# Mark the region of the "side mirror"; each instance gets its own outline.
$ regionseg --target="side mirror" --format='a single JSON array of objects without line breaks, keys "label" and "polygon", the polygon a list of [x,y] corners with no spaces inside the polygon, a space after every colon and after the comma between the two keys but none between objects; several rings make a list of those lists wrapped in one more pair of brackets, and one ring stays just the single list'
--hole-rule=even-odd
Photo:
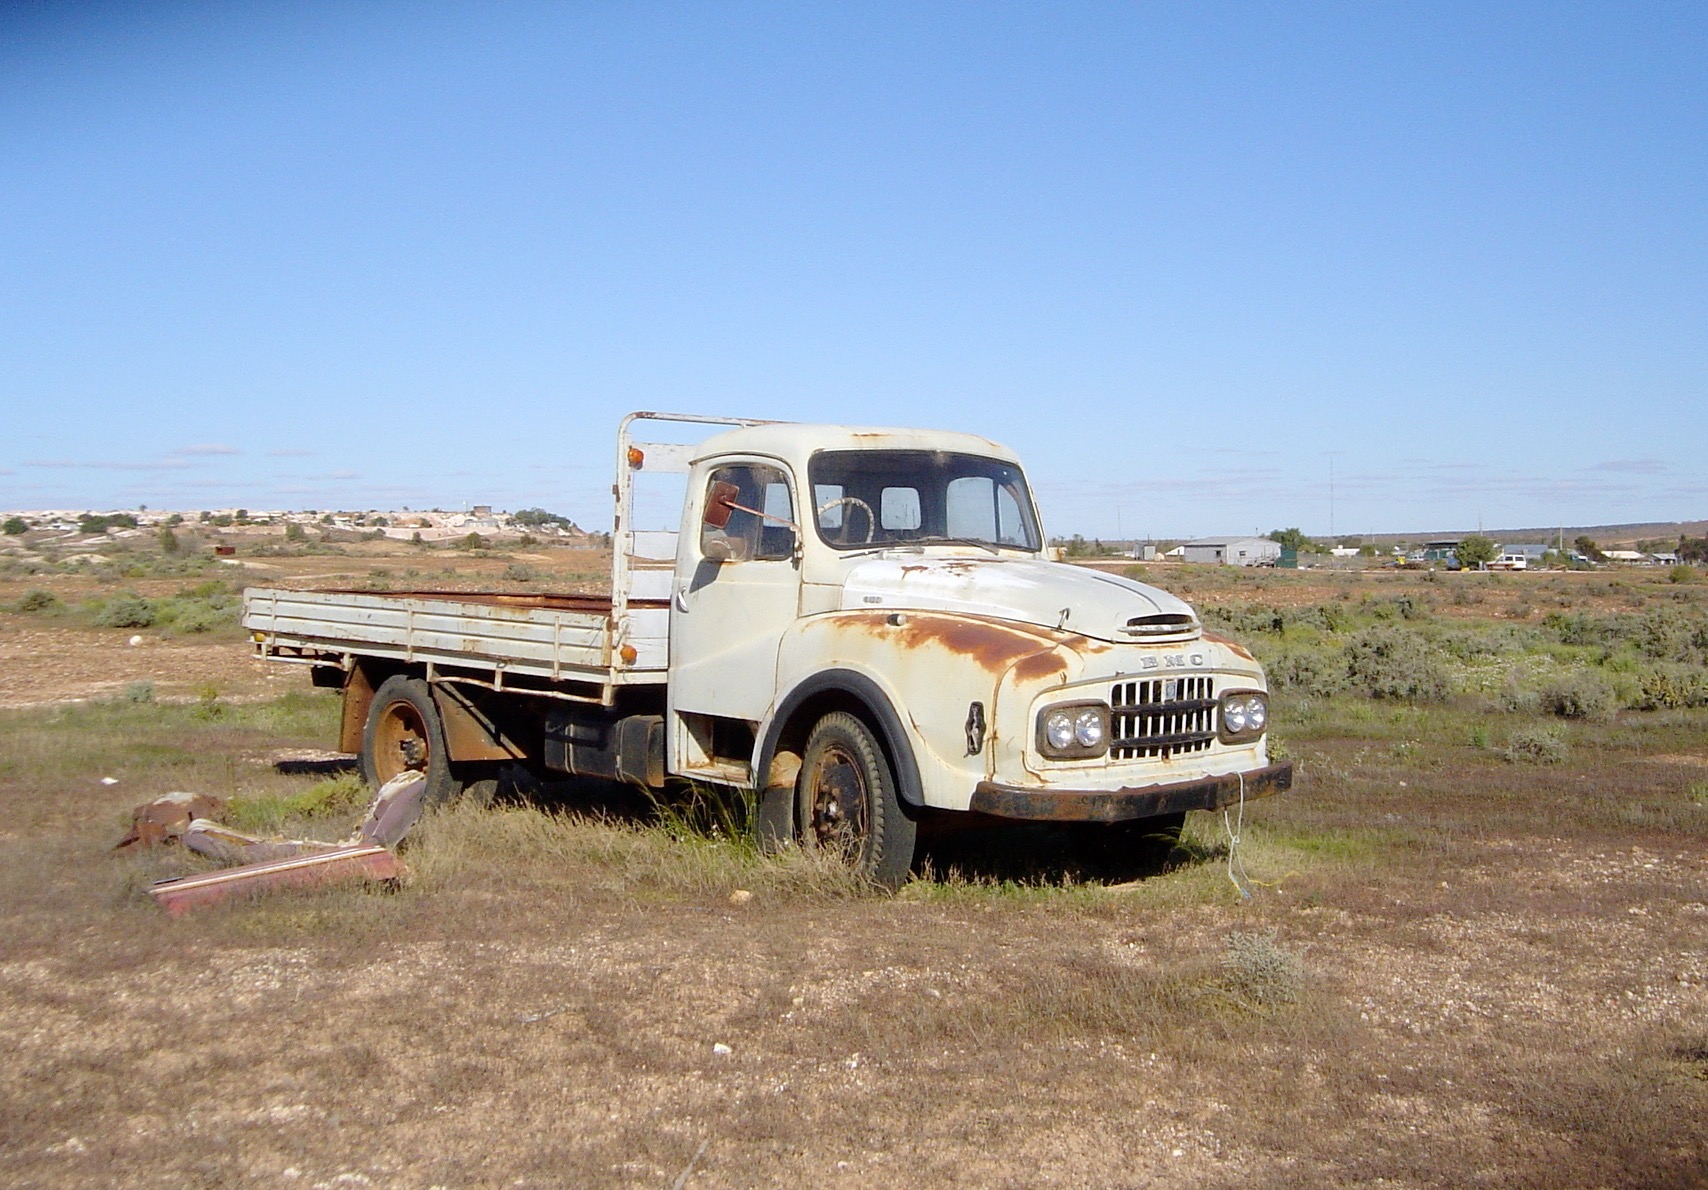
[{"label": "side mirror", "polygon": [[739,493],[738,485],[725,481],[720,481],[713,484],[709,490],[703,514],[703,521],[705,525],[722,530],[728,523],[734,510],[734,502]]}]

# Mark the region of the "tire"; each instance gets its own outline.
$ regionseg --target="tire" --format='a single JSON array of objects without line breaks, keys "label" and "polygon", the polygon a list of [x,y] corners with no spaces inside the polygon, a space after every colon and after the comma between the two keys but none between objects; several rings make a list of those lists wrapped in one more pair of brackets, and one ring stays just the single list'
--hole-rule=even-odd
[{"label": "tire", "polygon": [[385,681],[376,692],[365,723],[360,761],[363,778],[375,789],[402,773],[412,769],[424,772],[428,782],[423,804],[430,808],[445,806],[456,799],[462,786],[453,774],[441,720],[426,681],[397,674]]},{"label": "tire", "polygon": [[852,869],[879,886],[893,891],[907,879],[913,862],[918,826],[900,803],[891,766],[871,728],[854,715],[835,711],[820,720],[808,738],[796,787],[797,830],[804,846],[821,848],[838,853]]},{"label": "tire", "polygon": [[1178,845],[1186,814],[1177,813],[1107,824],[1095,823],[1075,824],[1074,851],[1079,862],[1098,873],[1124,878],[1160,870]]}]

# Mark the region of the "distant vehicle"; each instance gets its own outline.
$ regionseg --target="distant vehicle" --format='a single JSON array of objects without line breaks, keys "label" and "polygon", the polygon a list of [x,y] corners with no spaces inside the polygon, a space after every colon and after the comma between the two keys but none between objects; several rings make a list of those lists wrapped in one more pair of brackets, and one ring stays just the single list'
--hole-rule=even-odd
[{"label": "distant vehicle", "polygon": [[[1186,813],[1287,790],[1293,766],[1268,758],[1265,674],[1247,649],[1203,631],[1191,606],[1131,579],[1046,560],[1040,522],[1019,460],[1004,447],[968,434],[781,424],[632,413],[620,426],[611,596],[248,589],[242,617],[262,657],[311,666],[315,684],[343,689],[342,744],[376,786],[408,769],[424,770],[437,800],[507,764],[661,787],[672,777],[754,792],[762,840],[828,847],[873,881],[893,886],[907,877],[923,811],[1078,824],[1099,842],[1138,850],[1177,833]],[[635,478],[658,472],[687,475],[679,532],[635,529]],[[632,431],[650,422],[731,427],[693,446],[638,440]]]}]

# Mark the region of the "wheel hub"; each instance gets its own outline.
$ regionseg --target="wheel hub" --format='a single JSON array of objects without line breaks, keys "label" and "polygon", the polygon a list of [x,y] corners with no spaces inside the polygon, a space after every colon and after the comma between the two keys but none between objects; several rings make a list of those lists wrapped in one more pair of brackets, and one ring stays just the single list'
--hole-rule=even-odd
[{"label": "wheel hub", "polygon": [[861,823],[857,820],[865,796],[860,773],[852,758],[837,749],[827,751],[820,764],[813,790],[812,829],[820,845],[849,849],[858,846]]}]

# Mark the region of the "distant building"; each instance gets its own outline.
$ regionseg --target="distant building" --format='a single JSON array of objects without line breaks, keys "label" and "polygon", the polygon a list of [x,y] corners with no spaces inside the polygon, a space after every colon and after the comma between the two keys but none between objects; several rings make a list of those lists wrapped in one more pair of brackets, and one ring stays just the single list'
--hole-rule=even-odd
[{"label": "distant building", "polygon": [[1540,563],[1544,555],[1548,553],[1550,548],[1543,544],[1509,544],[1500,546],[1498,557],[1490,564],[1490,569],[1523,570]]},{"label": "distant building", "polygon": [[1280,560],[1282,549],[1279,543],[1261,537],[1242,537],[1238,538],[1208,539],[1189,542],[1184,545],[1183,560],[1189,562],[1243,566],[1274,565]]}]

